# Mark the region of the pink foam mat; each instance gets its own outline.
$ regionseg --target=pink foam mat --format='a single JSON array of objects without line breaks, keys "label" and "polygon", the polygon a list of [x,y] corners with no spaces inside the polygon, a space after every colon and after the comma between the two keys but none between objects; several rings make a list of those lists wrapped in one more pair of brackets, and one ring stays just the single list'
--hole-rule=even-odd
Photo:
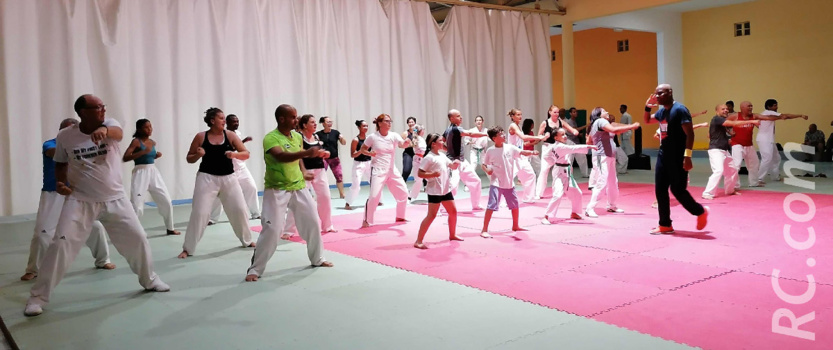
[{"label": "pink foam mat", "polygon": [[[784,214],[783,203],[787,193],[745,190],[741,196],[720,197],[705,204],[711,207],[709,224],[705,231],[695,231],[696,219],[672,199],[672,217],[677,234],[653,236],[646,232],[657,224],[657,210],[650,207],[654,197],[653,185],[621,183],[618,207],[626,210],[624,214],[606,213],[604,198],[596,210],[600,218],[569,221],[570,200],[563,200],[554,225],[540,224],[548,198],[533,204],[520,204],[520,225],[529,230],[510,236],[512,224],[510,211],[503,207],[494,213],[490,226],[493,240],[479,237],[484,211],[470,211],[468,199],[459,199],[457,233],[465,242],[448,242],[447,216],[438,216],[424,239],[430,250],[419,250],[412,247],[420,224],[427,210],[427,205],[408,205],[408,223],[393,223],[395,209],[381,209],[376,212],[377,225],[362,230],[363,210],[332,218],[339,232],[324,235],[325,249],[400,268],[599,320],[655,336],[699,347],[720,349],[757,348],[833,349],[832,328],[833,305],[833,236],[826,232],[833,224],[833,195],[810,195],[816,206],[816,216],[807,223],[794,223]],[[817,290],[813,302],[793,308],[797,313],[816,310],[816,320],[806,327],[817,331],[817,341],[810,342],[771,333],[772,311],[790,306],[776,297],[772,289],[770,276],[773,268],[780,268],[784,291],[800,295],[808,286],[806,275],[814,274]],[[783,230],[785,222],[794,224],[795,239],[805,239],[798,230],[813,225],[818,239],[813,247],[799,252],[784,241]],[[698,200],[703,188],[692,188],[691,192]],[[584,190],[583,201],[588,202],[590,192]],[[809,258],[816,260],[813,267],[806,265]]]}]

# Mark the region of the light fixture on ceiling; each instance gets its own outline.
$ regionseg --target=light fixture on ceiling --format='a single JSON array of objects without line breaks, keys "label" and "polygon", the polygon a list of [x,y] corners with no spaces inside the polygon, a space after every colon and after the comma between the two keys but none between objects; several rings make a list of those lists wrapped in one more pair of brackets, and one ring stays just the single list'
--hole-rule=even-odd
[{"label": "light fixture on ceiling", "polygon": [[623,29],[621,28],[613,28],[613,31],[616,32],[623,32]]}]

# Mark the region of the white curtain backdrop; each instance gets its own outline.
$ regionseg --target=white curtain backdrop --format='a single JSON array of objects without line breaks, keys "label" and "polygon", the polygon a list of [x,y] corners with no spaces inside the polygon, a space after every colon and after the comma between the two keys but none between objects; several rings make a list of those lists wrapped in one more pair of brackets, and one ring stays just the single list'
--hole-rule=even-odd
[{"label": "white curtain backdrop", "polygon": [[[329,115],[348,140],[356,135],[355,121],[388,112],[394,119],[394,130],[402,132],[407,116],[413,116],[431,132],[441,132],[447,125],[447,109],[458,108],[464,117],[464,127],[472,127],[474,115],[483,115],[487,125],[508,125],[507,111],[511,108],[523,108],[526,117],[541,121],[551,101],[550,43],[547,17],[456,6],[441,26],[434,21],[426,3],[397,0],[65,0],[0,0],[0,76],[0,163],[0,216],[36,212],[41,184],[40,143],[55,136],[61,119],[75,116],[71,105],[80,94],[94,93],[107,103],[107,115],[119,121],[125,129],[124,150],[135,128],[135,119],[146,118],[152,120],[157,149],[165,155],[156,161],[174,199],[191,198],[197,165],[184,162],[188,147],[196,132],[206,129],[202,112],[213,105],[240,117],[242,133],[255,139],[247,145],[253,155],[247,163],[262,190],[263,162],[262,135],[275,128],[274,109],[283,102],[296,106],[300,114]],[[347,182],[352,164],[345,145],[340,151]],[[128,188],[131,164],[125,164],[123,175]]]}]

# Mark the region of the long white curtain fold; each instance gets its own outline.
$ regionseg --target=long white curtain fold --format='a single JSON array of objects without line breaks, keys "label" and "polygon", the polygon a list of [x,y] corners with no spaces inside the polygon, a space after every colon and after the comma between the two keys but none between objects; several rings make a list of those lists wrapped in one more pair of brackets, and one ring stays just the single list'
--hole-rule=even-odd
[{"label": "long white curtain fold", "polygon": [[[447,125],[447,109],[458,108],[464,116],[464,127],[472,127],[474,115],[483,115],[487,125],[508,125],[507,111],[511,108],[523,108],[526,117],[541,121],[551,101],[550,47],[546,16],[455,6],[442,26],[435,22],[426,3],[401,0],[87,0],[0,0],[0,159],[0,216],[35,212],[41,175],[40,144],[56,135],[61,119],[75,116],[71,105],[80,94],[92,93],[101,97],[107,106],[107,115],[118,120],[125,129],[124,150],[139,118],[151,119],[158,150],[165,155],[156,161],[174,199],[191,198],[197,165],[184,162],[193,135],[206,128],[202,112],[212,106],[240,116],[242,133],[255,139],[246,145],[253,154],[247,164],[256,179],[262,179],[264,168],[261,138],[275,127],[274,110],[282,102],[296,106],[300,114],[329,115],[348,140],[357,134],[353,121],[387,113],[394,118],[394,131],[403,132],[407,116],[413,116],[431,132],[441,132]],[[344,169],[349,172],[351,161],[344,145],[340,152]],[[131,164],[124,164],[124,181],[128,184]]]}]

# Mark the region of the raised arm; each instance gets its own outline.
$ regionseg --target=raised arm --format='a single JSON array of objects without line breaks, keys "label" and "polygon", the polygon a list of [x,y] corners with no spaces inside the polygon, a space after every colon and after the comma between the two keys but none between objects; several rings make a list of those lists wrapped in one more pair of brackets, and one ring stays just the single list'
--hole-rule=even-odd
[{"label": "raised arm", "polygon": [[541,141],[549,137],[549,133],[545,133],[544,135],[536,136],[528,135],[524,135],[516,124],[512,123],[509,127],[509,133],[512,135],[516,135],[524,141]]},{"label": "raised arm", "polygon": [[[284,150],[281,146],[275,146],[266,151],[267,153],[279,162],[286,163],[292,162],[304,158],[310,158],[319,156],[320,152],[320,147],[314,147],[309,149],[296,152],[288,152]],[[305,170],[303,166],[303,162],[300,162],[302,171]]]},{"label": "raised arm", "polygon": [[621,134],[628,131],[637,129],[638,128],[640,124],[639,123],[635,123],[628,125],[624,125],[616,123],[619,125],[617,125],[609,124],[605,125],[602,129],[607,132],[617,134]]}]

